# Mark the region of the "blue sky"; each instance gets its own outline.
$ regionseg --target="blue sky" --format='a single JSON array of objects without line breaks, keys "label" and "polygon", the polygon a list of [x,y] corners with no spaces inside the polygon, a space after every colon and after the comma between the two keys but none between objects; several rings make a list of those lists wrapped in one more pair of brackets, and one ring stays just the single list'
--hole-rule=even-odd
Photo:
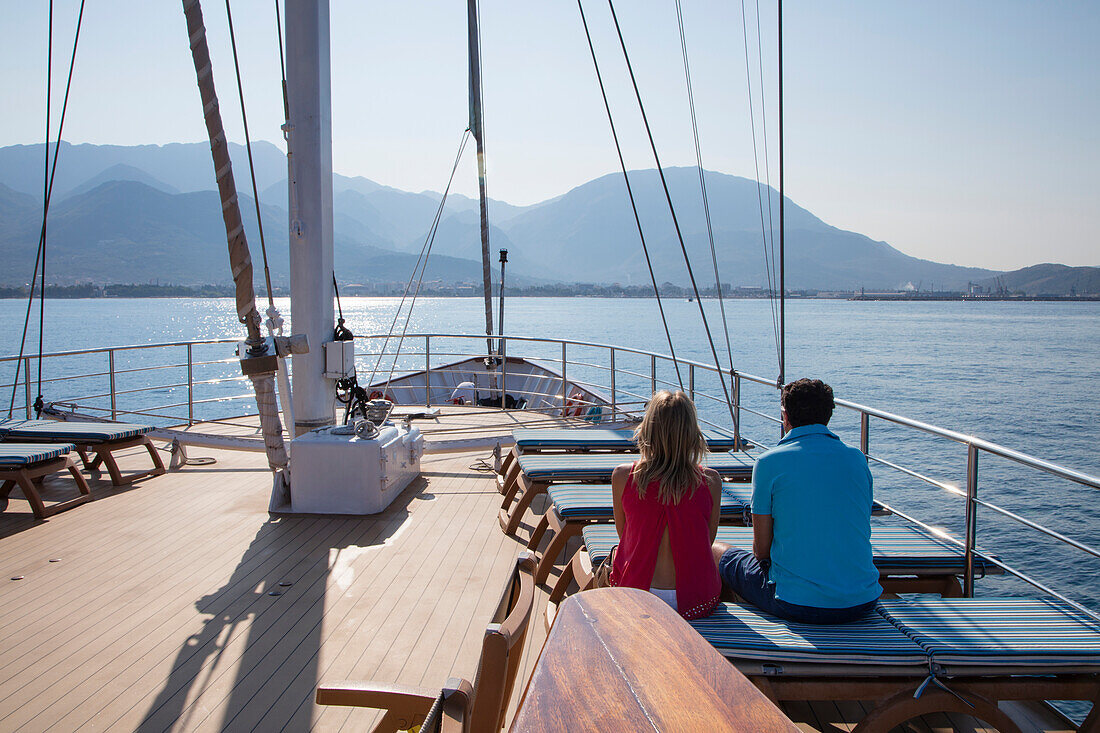
[{"label": "blue sky", "polygon": [[[908,254],[946,262],[1009,269],[1045,261],[1100,266],[1100,139],[1100,2],[835,0],[828,3],[788,0],[784,5],[787,194],[829,223],[889,242]],[[391,3],[332,0],[334,170],[408,190],[443,189],[466,119],[465,3],[460,0]],[[618,168],[575,2],[482,1],[482,35],[490,196],[518,204],[535,203]],[[87,2],[65,138],[73,142],[137,144],[203,140],[205,136],[179,2]],[[727,173],[755,177],[740,3],[682,0],[705,167]],[[695,160],[673,0],[620,2],[616,5],[664,165],[693,165]],[[6,107],[0,145],[39,142],[43,136],[46,3],[7,3],[3,10],[6,41],[0,49]],[[233,3],[252,137],[279,142],[282,117],[273,1],[237,0]],[[585,5],[631,168],[653,167],[605,3],[587,0]],[[232,139],[241,140],[223,2],[204,2],[224,116]],[[763,0],[760,7],[771,177],[776,185],[775,5]],[[55,100],[60,97],[78,2],[55,0]],[[758,141],[761,134],[755,3],[745,0]],[[476,196],[476,175],[469,155],[456,190]]]}]

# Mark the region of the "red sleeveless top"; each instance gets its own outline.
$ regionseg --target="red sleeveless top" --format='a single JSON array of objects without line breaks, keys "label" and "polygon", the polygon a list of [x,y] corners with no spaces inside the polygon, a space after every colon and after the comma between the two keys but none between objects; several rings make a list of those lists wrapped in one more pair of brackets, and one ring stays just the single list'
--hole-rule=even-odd
[{"label": "red sleeveless top", "polygon": [[644,499],[639,496],[633,477],[633,468],[623,491],[624,531],[614,555],[610,578],[611,585],[649,590],[656,566],[661,541],[667,528],[675,569],[677,610],[687,620],[709,616],[719,599],[721,583],[711,549],[709,521],[713,507],[713,500],[705,479],[700,476],[700,483],[677,504],[664,504],[658,498],[658,482],[649,484]]}]

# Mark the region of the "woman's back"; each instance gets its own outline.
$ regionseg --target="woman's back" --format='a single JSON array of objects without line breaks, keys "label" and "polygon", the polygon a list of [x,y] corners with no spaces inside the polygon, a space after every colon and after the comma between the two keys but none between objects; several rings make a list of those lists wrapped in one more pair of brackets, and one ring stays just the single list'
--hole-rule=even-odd
[{"label": "woman's back", "polygon": [[675,589],[676,609],[688,619],[708,615],[717,601],[721,586],[711,547],[715,535],[720,504],[720,480],[715,472],[703,469],[698,470],[698,483],[683,493],[678,502],[666,501],[659,496],[657,482],[652,483],[641,493],[633,478],[634,465],[619,466],[613,477],[613,491],[620,542],[614,557],[611,579],[613,585],[639,588],[644,590]]}]

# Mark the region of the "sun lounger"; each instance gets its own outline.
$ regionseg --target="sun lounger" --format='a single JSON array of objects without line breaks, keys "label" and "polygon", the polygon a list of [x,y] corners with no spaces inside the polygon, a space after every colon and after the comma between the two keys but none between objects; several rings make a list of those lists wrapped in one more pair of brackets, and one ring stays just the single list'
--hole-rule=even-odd
[{"label": "sun lounger", "polygon": [[[631,452],[636,450],[632,430],[590,429],[522,429],[511,431],[515,444],[512,450],[504,457],[500,473],[503,478],[519,455],[549,452]],[[739,449],[738,440],[729,432],[707,428],[703,433],[711,452],[722,452]]]},{"label": "sun lounger", "polygon": [[[873,527],[871,537],[873,560],[880,573],[880,581],[887,593],[936,593],[945,597],[958,597],[962,593],[957,577],[965,572],[965,555],[959,546],[914,527]],[[572,580],[581,588],[586,588],[591,580],[591,568],[603,560],[619,540],[614,525],[592,523],[581,530],[584,546],[565,567],[551,594],[550,601],[554,604],[560,602]],[[751,552],[753,537],[752,527],[720,526],[716,540]],[[1001,567],[975,555],[973,568],[980,574],[1001,574]]]},{"label": "sun lounger", "polygon": [[[534,498],[544,493],[550,484],[585,481],[597,483],[610,483],[613,470],[619,464],[632,462],[638,458],[637,454],[598,453],[594,454],[562,454],[520,455],[516,461],[516,470],[512,473],[510,483],[506,486],[499,516],[500,523],[506,534],[513,534]],[[751,479],[754,460],[742,453],[715,453],[706,455],[704,465],[714,469],[725,479],[747,482]]]},{"label": "sun lounger", "polygon": [[[25,420],[9,419],[0,421],[0,439],[11,442],[64,443],[73,444],[85,467],[93,471],[101,464],[105,465],[114,485],[123,485],[144,477],[165,474],[163,461],[147,434],[153,430],[151,426],[136,424],[101,422],[75,422],[44,420]],[[153,468],[123,476],[115,459],[114,452],[143,445],[152,459]],[[89,458],[89,452],[96,454],[93,460]]]},{"label": "sun lounger", "polygon": [[774,701],[846,700],[879,701],[854,731],[887,731],[916,716],[948,711],[972,715],[1004,732],[1020,730],[997,704],[1009,700],[1092,700],[1093,708],[1080,731],[1100,729],[1100,622],[1060,601],[1003,598],[947,599],[925,597],[883,602],[865,618],[849,624],[823,626],[789,623],[747,606],[722,603],[709,618],[688,622]]},{"label": "sun lounger", "polygon": [[[70,444],[44,444],[0,442],[0,511],[7,509],[9,493],[18,486],[30,504],[34,516],[41,519],[86,502],[92,499],[88,485],[68,454],[75,448]],[[63,470],[68,470],[76,482],[80,495],[74,498],[46,506],[39,492],[44,477]]]},{"label": "sun lounger", "polygon": [[533,580],[534,560],[524,552],[517,560],[496,612],[483,637],[481,655],[473,683],[461,678],[449,678],[442,692],[404,685],[367,682],[343,682],[321,685],[316,692],[317,704],[365,707],[386,710],[385,714],[373,730],[377,732],[405,730],[426,721],[428,730],[435,729],[436,721],[442,717],[442,731],[498,731],[502,728],[519,668],[534,601],[535,588]]},{"label": "sun lounger", "polygon": [[[536,551],[544,534],[549,530],[551,538],[539,561],[535,576],[536,583],[543,583],[570,539],[581,534],[583,528],[597,522],[609,522],[613,520],[612,494],[610,484],[551,484],[547,490],[551,504],[532,533],[527,546],[529,550]],[[752,487],[748,484],[734,484],[723,481],[720,521],[726,523],[745,524],[751,498]]]}]

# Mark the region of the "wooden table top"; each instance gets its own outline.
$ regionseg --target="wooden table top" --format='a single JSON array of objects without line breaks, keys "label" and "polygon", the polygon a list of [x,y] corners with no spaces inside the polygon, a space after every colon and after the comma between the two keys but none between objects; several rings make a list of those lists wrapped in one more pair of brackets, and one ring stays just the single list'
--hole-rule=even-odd
[{"label": "wooden table top", "polygon": [[537,662],[510,730],[514,732],[645,730],[674,731],[722,730],[751,732],[798,731],[792,722],[671,608],[649,592],[626,588],[588,590],[568,598],[561,606]]}]

